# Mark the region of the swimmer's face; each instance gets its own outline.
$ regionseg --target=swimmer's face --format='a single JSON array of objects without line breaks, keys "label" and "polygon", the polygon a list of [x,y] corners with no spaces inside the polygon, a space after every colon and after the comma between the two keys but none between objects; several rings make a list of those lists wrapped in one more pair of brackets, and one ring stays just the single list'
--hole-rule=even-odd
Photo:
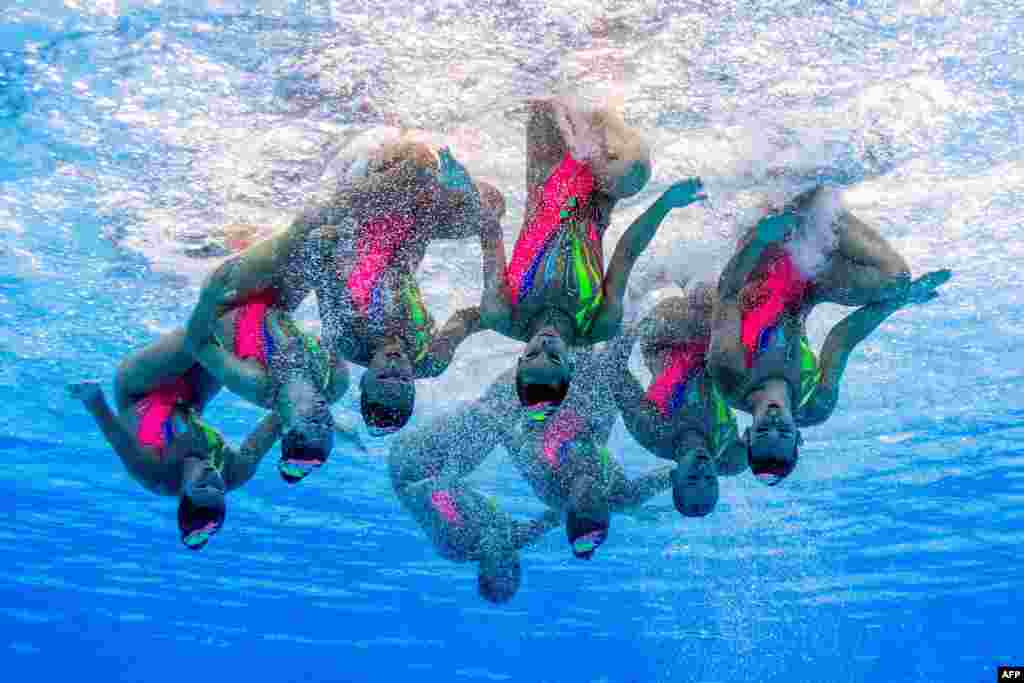
[{"label": "swimmer's face", "polygon": [[522,385],[542,385],[557,386],[571,381],[571,363],[570,352],[565,342],[554,328],[548,326],[538,331],[528,343],[517,363],[517,378]]},{"label": "swimmer's face", "polygon": [[283,384],[278,392],[275,408],[282,421],[284,431],[295,431],[302,435],[308,442],[319,442],[324,438],[324,434],[333,430],[333,419],[330,414],[325,396],[310,377],[298,375]]},{"label": "swimmer's face", "polygon": [[203,508],[216,508],[223,507],[225,503],[226,484],[222,476],[212,465],[207,458],[186,457],[184,466],[183,479],[183,494],[189,498],[193,505]]},{"label": "swimmer's face", "polygon": [[508,602],[518,590],[521,583],[521,565],[517,553],[513,550],[502,553],[495,552],[485,554],[480,563],[478,578],[478,589],[480,596],[492,603],[499,604]]},{"label": "swimmer's face", "polygon": [[801,437],[792,414],[787,407],[777,402],[769,402],[755,406],[753,423],[746,433],[748,448],[748,458],[751,469],[758,480],[771,486],[778,484],[795,469]]},{"label": "swimmer's face", "polygon": [[677,454],[678,467],[670,473],[673,485],[673,503],[681,515],[693,517],[705,516],[713,511],[719,496],[719,485],[715,465],[707,448],[690,448]]}]

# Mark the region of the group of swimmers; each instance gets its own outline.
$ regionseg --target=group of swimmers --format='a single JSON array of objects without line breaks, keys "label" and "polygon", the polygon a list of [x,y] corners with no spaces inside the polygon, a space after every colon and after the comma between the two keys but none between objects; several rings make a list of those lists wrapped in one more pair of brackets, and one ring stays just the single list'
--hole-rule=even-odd
[{"label": "group of swimmers", "polygon": [[[574,557],[590,559],[608,537],[611,513],[626,511],[669,489],[682,516],[707,516],[718,500],[718,477],[750,472],[769,486],[781,482],[797,466],[802,427],[823,423],[834,410],[844,369],[852,350],[888,317],[906,305],[930,301],[951,275],[946,269],[912,280],[907,264],[876,231],[843,208],[829,188],[817,186],[767,210],[746,232],[716,283],[688,283],[683,296],[663,300],[641,321],[623,324],[624,300],[631,271],[668,213],[706,199],[700,179],[677,181],[626,229],[606,266],[601,242],[617,202],[642,190],[651,176],[650,152],[640,135],[610,110],[585,111],[559,100],[536,100],[528,105],[525,219],[509,258],[502,241],[503,194],[473,177],[448,149],[405,136],[376,147],[327,200],[308,207],[285,231],[257,242],[222,263],[208,276],[186,324],[122,360],[115,379],[115,413],[95,380],[68,385],[70,394],[82,401],[133,478],[155,493],[177,497],[180,539],[190,549],[199,550],[225,525],[225,493],[246,483],[275,443],[280,440],[279,474],[292,485],[324,465],[338,438],[355,445],[357,437],[336,425],[329,407],[349,390],[349,363],[366,368],[360,379],[360,413],[370,434],[380,436],[401,431],[414,412],[416,379],[443,374],[463,339],[487,329],[526,343],[516,363],[480,397],[406,430],[390,443],[389,468],[394,492],[443,557],[478,563],[479,594],[495,603],[509,600],[521,584],[519,550],[563,524]],[[481,242],[483,294],[480,305],[458,310],[438,329],[422,300],[415,275],[430,240],[472,238]],[[500,444],[548,510],[536,520],[516,520],[465,478]],[[203,410],[222,387],[270,411],[236,450],[206,421]],[[619,414],[636,443],[668,463],[631,480],[605,446]],[[805,273],[790,249],[810,227],[832,229],[837,240],[823,268]],[[815,305],[828,302],[857,308],[832,329],[817,358],[805,337],[805,320]],[[305,332],[291,315],[310,292],[316,291],[322,337]],[[636,342],[654,379],[645,389],[627,369]],[[732,410],[750,413],[753,425],[740,435]]]}]

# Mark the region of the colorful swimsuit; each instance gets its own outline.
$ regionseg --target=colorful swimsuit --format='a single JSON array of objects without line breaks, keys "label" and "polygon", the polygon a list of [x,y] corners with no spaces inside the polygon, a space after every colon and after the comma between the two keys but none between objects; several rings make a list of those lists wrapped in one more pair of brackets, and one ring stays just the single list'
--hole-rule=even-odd
[{"label": "colorful swimsuit", "polygon": [[561,287],[578,302],[574,315],[578,334],[585,335],[589,330],[602,303],[603,261],[600,232],[595,221],[592,200],[594,190],[594,177],[589,165],[574,159],[568,153],[543,185],[539,208],[533,218],[521,231],[506,271],[506,283],[514,305],[518,305],[532,294],[542,292],[549,286]]},{"label": "colorful swimsuit", "polygon": [[[777,342],[782,343],[785,339],[779,339],[782,318],[787,312],[792,313],[799,308],[806,295],[811,283],[801,276],[788,253],[783,251],[772,263],[765,277],[758,282],[752,296],[755,305],[743,310],[741,324],[741,340],[746,351],[745,362],[748,369],[753,367],[755,358]],[[807,339],[804,335],[800,341],[800,381],[798,407],[802,407],[809,399],[820,380],[821,373]]]},{"label": "colorful swimsuit", "polygon": [[382,326],[386,323],[396,303],[404,307],[406,314],[406,323],[411,325],[413,330],[414,362],[419,362],[428,352],[433,336],[434,324],[423,302],[421,293],[414,275],[403,271],[397,284],[398,301],[394,301],[393,288],[385,282],[387,274],[392,270],[401,247],[414,236],[414,219],[408,216],[388,215],[371,220],[360,227],[356,250],[355,266],[344,281],[357,311],[374,325]]},{"label": "colorful swimsuit", "polygon": [[710,340],[703,338],[671,348],[664,370],[652,380],[645,396],[655,404],[663,416],[670,418],[676,415],[679,410],[687,406],[692,410],[703,411],[707,415],[705,423],[713,454],[717,457],[736,440],[738,433],[735,417],[713,381],[706,375],[705,360]]},{"label": "colorful swimsuit", "polygon": [[175,434],[174,419],[176,411],[180,408],[191,406],[196,397],[196,393],[186,374],[148,393],[135,405],[138,421],[136,436],[140,445],[156,449],[158,457],[162,457],[167,447],[172,443]]},{"label": "colorful swimsuit", "polygon": [[270,360],[274,352],[274,340],[267,326],[267,314],[269,309],[277,304],[277,296],[272,292],[263,292],[249,299],[238,309],[234,325],[234,355],[241,360],[256,358],[264,368],[268,368]]}]

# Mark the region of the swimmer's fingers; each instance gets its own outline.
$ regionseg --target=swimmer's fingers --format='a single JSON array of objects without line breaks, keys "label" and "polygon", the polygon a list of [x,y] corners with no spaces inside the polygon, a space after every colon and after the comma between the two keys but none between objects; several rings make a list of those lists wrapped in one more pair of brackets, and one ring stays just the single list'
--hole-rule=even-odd
[{"label": "swimmer's fingers", "polygon": [[933,271],[918,278],[909,285],[906,297],[906,303],[913,304],[922,304],[932,300],[938,297],[937,288],[948,282],[951,278],[952,274],[949,269],[940,269],[942,270]]}]

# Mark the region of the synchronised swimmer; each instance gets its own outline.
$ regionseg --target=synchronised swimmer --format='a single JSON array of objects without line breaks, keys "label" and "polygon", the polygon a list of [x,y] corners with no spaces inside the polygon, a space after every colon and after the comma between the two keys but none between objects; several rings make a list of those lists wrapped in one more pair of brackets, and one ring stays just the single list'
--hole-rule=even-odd
[{"label": "synchronised swimmer", "polygon": [[[833,188],[820,185],[769,208],[746,230],[716,282],[689,282],[680,296],[663,300],[641,320],[623,322],[630,273],[669,213],[707,199],[700,178],[675,181],[625,230],[606,265],[602,243],[618,202],[643,190],[652,174],[649,146],[612,108],[588,111],[556,99],[530,100],[526,134],[526,202],[523,225],[509,256],[500,226],[507,205],[500,189],[474,178],[450,150],[408,130],[373,148],[284,231],[250,244],[209,273],[186,324],[128,355],[116,369],[113,411],[96,380],[69,383],[68,393],[82,402],[131,476],[153,493],[177,497],[179,538],[188,549],[201,550],[226,524],[226,494],[252,479],[263,457],[280,441],[279,475],[294,485],[324,466],[336,444],[362,448],[358,431],[337,425],[329,408],[350,390],[349,364],[360,365],[359,404],[365,428],[373,436],[393,435],[388,462],[394,494],[445,559],[477,563],[479,595],[496,604],[512,599],[522,581],[521,550],[563,525],[572,556],[589,561],[610,538],[612,513],[629,513],[666,490],[681,516],[700,517],[712,513],[719,498],[719,477],[751,474],[772,487],[795,471],[804,428],[825,423],[837,405],[841,380],[853,349],[896,311],[933,300],[952,274],[944,269],[913,278],[908,264],[875,229],[845,209]],[[448,406],[403,432],[416,407],[416,380],[443,374],[464,339],[486,329],[525,343],[519,358],[474,402]],[[415,274],[431,241],[471,238],[480,240],[482,299],[438,326],[424,303]],[[516,520],[466,479],[501,445],[546,511],[534,519]],[[222,388],[269,412],[236,450],[207,420],[205,407]],[[618,416],[638,445],[665,463],[630,479],[607,445]],[[813,308],[825,302],[855,309],[832,328],[819,352],[812,349],[804,327]],[[291,314],[314,291],[321,323],[320,337],[303,330]],[[835,235],[813,269],[800,254],[808,233]],[[636,344],[653,379],[644,388],[627,367]],[[751,428],[739,433],[735,410],[751,415]]]}]

